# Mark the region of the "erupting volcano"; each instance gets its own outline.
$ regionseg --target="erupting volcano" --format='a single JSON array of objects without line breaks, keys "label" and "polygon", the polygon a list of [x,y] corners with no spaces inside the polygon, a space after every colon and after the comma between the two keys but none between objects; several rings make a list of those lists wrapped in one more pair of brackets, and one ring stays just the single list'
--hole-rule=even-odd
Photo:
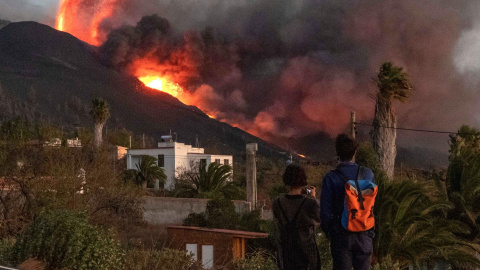
[{"label": "erupting volcano", "polygon": [[70,33],[80,39],[90,44],[98,46],[104,41],[105,36],[101,36],[101,24],[103,20],[113,15],[115,10],[115,6],[119,4],[122,0],[112,0],[92,1],[74,0],[60,0],[60,6],[56,21],[55,28],[58,30]]},{"label": "erupting volcano", "polygon": [[[269,0],[241,1],[94,0],[61,0],[55,27],[95,46],[102,64],[123,74],[136,77],[147,86],[170,94],[185,104],[194,106],[220,120],[274,143],[285,145],[294,137],[299,138],[325,131],[331,137],[345,131],[350,119],[350,112],[355,110],[358,119],[366,123],[370,122],[375,104],[370,97],[376,90],[371,81],[381,63],[390,60],[407,69],[417,90],[414,98],[399,110],[399,120],[404,126],[435,130],[445,128],[443,122],[453,123],[462,117],[476,122],[467,109],[477,107],[473,86],[458,87],[460,78],[451,61],[458,37],[462,35],[471,18],[459,16],[465,7],[452,2],[424,1],[354,1],[306,1],[286,0],[276,4]],[[442,109],[459,103],[465,110],[457,115]],[[451,102],[446,96],[453,89],[457,89],[457,102]],[[404,142],[416,141],[421,146],[418,136],[405,135]],[[466,53],[465,61],[473,59]],[[465,44],[473,44],[470,40],[465,39]],[[404,26],[400,32],[397,26]],[[456,129],[452,123],[449,129]]]},{"label": "erupting volcano", "polygon": [[[96,1],[74,0],[61,0],[55,26],[57,30],[67,32],[92,45],[99,46],[106,41],[106,34],[104,29],[102,29],[102,24],[115,13],[115,7],[122,3],[122,0],[104,0]],[[156,63],[152,64],[148,56],[134,60],[129,66],[129,71],[148,87],[162,91],[175,97],[185,104],[190,105],[197,105],[192,103],[193,98],[190,93],[186,92],[179,84],[167,76],[163,75],[161,70],[166,70],[161,65]],[[200,108],[208,112],[209,110],[205,108]],[[213,113],[207,113],[211,118]]]}]

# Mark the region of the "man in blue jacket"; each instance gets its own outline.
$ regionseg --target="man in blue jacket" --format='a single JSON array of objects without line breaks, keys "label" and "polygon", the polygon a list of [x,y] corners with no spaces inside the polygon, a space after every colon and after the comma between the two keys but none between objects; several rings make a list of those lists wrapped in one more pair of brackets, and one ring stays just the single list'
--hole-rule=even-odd
[{"label": "man in blue jacket", "polygon": [[[341,215],[344,207],[345,195],[345,182],[337,172],[330,171],[323,180],[321,195],[320,206],[321,228],[330,240],[331,254],[333,258],[333,269],[336,270],[353,270],[367,270],[371,268],[371,261],[373,250],[373,244],[372,242],[374,234],[373,229],[365,232],[350,232],[344,229],[341,223]],[[358,143],[344,134],[340,134],[336,139],[335,145],[337,154],[341,162],[337,168],[343,175],[352,180],[356,178],[359,170],[359,166],[354,161],[358,147]],[[374,175],[370,169],[365,168],[362,179],[374,181]]]}]

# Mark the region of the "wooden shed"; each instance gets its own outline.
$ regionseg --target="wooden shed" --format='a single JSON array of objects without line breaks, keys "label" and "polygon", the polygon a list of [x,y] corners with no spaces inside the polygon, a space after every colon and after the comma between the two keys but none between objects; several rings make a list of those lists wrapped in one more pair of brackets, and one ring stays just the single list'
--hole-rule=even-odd
[{"label": "wooden shed", "polygon": [[213,229],[196,227],[178,226],[167,226],[168,236],[168,241],[170,248],[182,250],[192,253],[195,259],[201,261],[204,268],[209,269],[215,266],[221,266],[226,264],[235,259],[241,258],[245,258],[246,239],[263,238],[269,237],[267,233],[263,233],[242,231],[222,229]]}]

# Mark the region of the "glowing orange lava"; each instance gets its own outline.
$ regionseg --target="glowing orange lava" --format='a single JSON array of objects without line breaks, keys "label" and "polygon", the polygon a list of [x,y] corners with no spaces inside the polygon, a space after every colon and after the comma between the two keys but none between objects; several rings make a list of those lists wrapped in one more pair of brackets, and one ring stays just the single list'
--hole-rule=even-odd
[{"label": "glowing orange lava", "polygon": [[90,44],[98,46],[103,42],[105,37],[101,37],[99,31],[99,27],[104,19],[112,16],[115,10],[115,6],[122,0],[100,0],[90,3],[89,8],[85,8],[85,0],[60,0],[58,13],[55,25],[56,30],[67,32]]},{"label": "glowing orange lava", "polygon": [[[100,30],[100,26],[104,19],[115,16],[116,9],[125,0],[60,0],[58,13],[55,25],[56,30],[67,32],[88,43],[98,46],[104,42],[106,38],[105,33]],[[171,67],[163,65],[154,60],[155,57],[146,56],[136,60],[127,68],[132,75],[136,77],[148,87],[167,93],[177,98],[184,104],[196,106],[207,114],[211,118],[216,118],[217,111],[208,110],[208,105],[202,103],[200,99],[195,95],[185,90],[177,83],[182,81],[182,77],[174,77],[178,71],[172,72]]]},{"label": "glowing orange lava", "polygon": [[148,75],[146,76],[138,77],[138,79],[144,83],[147,86],[151,88],[156,89],[169,94],[180,99],[180,101],[184,94],[184,93],[183,89],[177,84],[165,79],[158,76],[152,75]]}]

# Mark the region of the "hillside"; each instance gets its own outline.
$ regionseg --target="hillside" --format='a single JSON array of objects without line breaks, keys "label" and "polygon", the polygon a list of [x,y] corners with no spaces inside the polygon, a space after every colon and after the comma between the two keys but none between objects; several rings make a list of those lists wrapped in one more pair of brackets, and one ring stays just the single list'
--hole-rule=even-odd
[{"label": "hillside", "polygon": [[179,142],[194,143],[197,135],[201,146],[215,152],[243,155],[246,142],[258,142],[259,152],[266,156],[277,155],[284,150],[230,125],[210,118],[196,107],[185,105],[172,96],[146,87],[135,78],[108,68],[102,65],[97,57],[95,48],[77,39],[68,33],[60,32],[50,27],[34,22],[10,23],[0,30],[0,117],[22,116],[28,119],[47,119],[55,124],[70,127],[91,125],[91,119],[88,113],[92,99],[98,96],[104,98],[111,106],[112,117],[106,125],[113,127],[125,127],[137,134],[145,133],[157,140],[171,130],[177,133]]},{"label": "hillside", "polygon": [[[177,133],[179,142],[193,143],[198,135],[201,146],[215,153],[231,153],[238,156],[244,155],[245,143],[258,142],[261,155],[286,157],[286,150],[269,143],[239,129],[210,118],[196,107],[185,105],[172,96],[146,87],[134,77],[116,71],[102,65],[96,52],[96,48],[79,40],[68,33],[60,32],[48,26],[33,22],[9,23],[0,30],[0,119],[19,116],[32,120],[37,119],[46,119],[60,126],[70,127],[91,125],[91,119],[88,113],[92,99],[98,96],[107,100],[111,106],[112,117],[107,124],[110,127],[124,127],[138,134],[144,133],[158,141],[161,135],[169,134],[170,130]],[[329,135],[320,132],[302,137],[287,138],[281,143],[290,150],[317,160],[329,161],[335,159],[334,142]],[[448,153],[440,153],[425,149],[404,148],[399,148],[397,161],[414,167],[445,166]],[[361,138],[366,141],[369,137],[365,135]]]}]

